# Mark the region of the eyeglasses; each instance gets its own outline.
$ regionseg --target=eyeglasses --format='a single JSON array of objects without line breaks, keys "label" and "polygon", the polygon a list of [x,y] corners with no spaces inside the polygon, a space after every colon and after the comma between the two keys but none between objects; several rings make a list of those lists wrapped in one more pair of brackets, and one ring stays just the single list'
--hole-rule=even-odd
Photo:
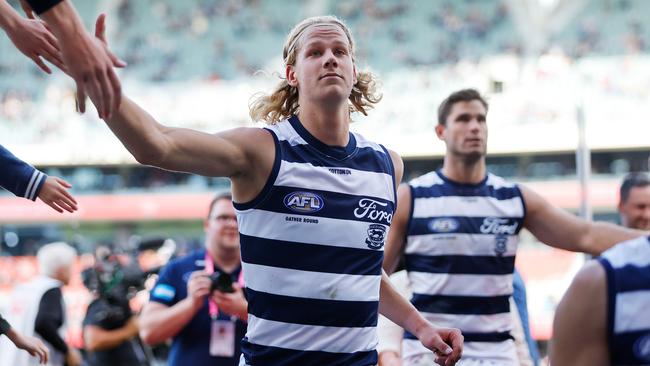
[{"label": "eyeglasses", "polygon": [[230,221],[236,223],[237,223],[237,217],[234,215],[227,215],[223,214],[225,215],[219,215],[211,218],[214,220],[218,222],[223,223]]}]

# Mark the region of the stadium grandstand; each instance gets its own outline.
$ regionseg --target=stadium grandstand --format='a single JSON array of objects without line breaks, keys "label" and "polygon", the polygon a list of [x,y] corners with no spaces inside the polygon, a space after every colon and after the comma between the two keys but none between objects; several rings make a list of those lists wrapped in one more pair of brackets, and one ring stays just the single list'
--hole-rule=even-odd
[{"label": "stadium grandstand", "polygon": [[[648,171],[650,124],[645,120],[650,113],[650,26],[644,21],[650,13],[650,0],[382,0],[347,1],[325,0],[81,0],[73,2],[90,30],[98,13],[107,13],[108,39],[116,54],[129,63],[120,73],[124,92],[165,124],[215,132],[235,127],[255,125],[248,115],[248,104],[254,93],[269,90],[283,73],[281,51],[288,30],[306,16],[331,13],[346,21],[357,39],[357,65],[378,74],[384,99],[368,116],[354,115],[352,129],[400,153],[405,161],[405,180],[441,166],[445,146],[434,135],[438,105],[450,91],[471,86],[489,95],[489,122],[488,170],[531,187],[562,208],[578,213],[585,196],[595,218],[617,222],[618,185],[627,172]],[[215,193],[229,189],[228,179],[197,176],[140,166],[93,111],[82,115],[75,112],[74,83],[59,71],[47,76],[16,50],[6,37],[0,37],[0,144],[49,175],[60,176],[71,183],[80,208],[75,214],[59,215],[48,208],[0,191],[0,295],[33,272],[33,260],[19,261],[15,258],[33,255],[40,245],[62,239],[84,253],[91,253],[98,243],[110,243],[128,252],[140,237],[159,236],[174,238],[183,252],[200,244],[206,203]],[[519,248],[518,266],[527,282],[533,335],[540,341],[549,340],[554,307],[582,262],[582,256],[540,246],[531,235],[525,235]],[[591,163],[587,193],[581,191],[576,160],[579,137],[578,116],[583,116]],[[68,307],[78,314],[87,300],[80,283],[73,283]],[[80,325],[70,327],[78,339]],[[8,1],[18,9],[18,0]]]}]

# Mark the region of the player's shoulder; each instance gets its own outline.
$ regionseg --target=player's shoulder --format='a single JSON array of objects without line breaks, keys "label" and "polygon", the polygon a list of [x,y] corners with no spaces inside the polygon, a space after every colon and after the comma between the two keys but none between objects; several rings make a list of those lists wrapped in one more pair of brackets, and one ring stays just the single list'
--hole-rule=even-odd
[{"label": "player's shoulder", "polygon": [[441,185],[445,183],[445,182],[437,171],[431,171],[431,172],[421,175],[412,179],[407,184],[412,187],[427,187],[435,185]]},{"label": "player's shoulder", "polygon": [[486,185],[491,186],[496,189],[503,188],[517,188],[518,186],[517,184],[506,179],[500,176],[488,172],[487,174]]}]

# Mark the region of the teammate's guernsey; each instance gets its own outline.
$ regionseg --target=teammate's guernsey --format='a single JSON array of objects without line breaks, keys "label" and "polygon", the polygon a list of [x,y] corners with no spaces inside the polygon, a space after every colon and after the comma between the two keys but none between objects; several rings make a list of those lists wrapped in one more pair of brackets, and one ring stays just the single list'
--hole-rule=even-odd
[{"label": "teammate's guernsey", "polygon": [[350,133],[348,146],[330,147],[319,141],[306,130],[297,117],[292,117],[268,128],[275,141],[276,156],[272,172],[262,192],[251,203],[235,204],[238,218],[244,276],[249,306],[248,330],[242,345],[242,365],[299,365],[303,366],[342,365],[375,365],[377,361],[376,345],[378,341],[376,331],[384,243],[395,208],[394,168],[389,154],[384,147],[366,140],[358,134]]},{"label": "teammate's guernsey", "polygon": [[605,269],[607,280],[608,308],[608,338],[609,352],[612,365],[650,365],[650,309],[650,255],[650,237],[641,237],[617,245],[606,251],[598,259]]},{"label": "teammate's guernsey", "polygon": [[[480,184],[462,184],[451,181],[437,170],[415,179],[409,183],[412,198],[410,220],[408,224],[405,252],[405,263],[413,296],[411,302],[429,321],[441,326],[460,328],[465,340],[463,358],[492,360],[502,365],[510,365],[516,362],[515,348],[510,333],[513,326],[509,300],[513,291],[513,276],[518,237],[525,215],[525,206],[519,187],[489,173]],[[403,347],[404,357],[428,352],[412,334],[406,332]]]}]

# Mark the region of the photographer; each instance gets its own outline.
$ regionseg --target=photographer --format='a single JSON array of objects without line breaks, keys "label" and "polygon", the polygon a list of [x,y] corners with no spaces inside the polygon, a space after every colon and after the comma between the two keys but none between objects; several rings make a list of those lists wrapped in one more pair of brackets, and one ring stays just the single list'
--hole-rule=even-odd
[{"label": "photographer", "polygon": [[88,307],[86,315],[83,321],[83,334],[85,346],[87,353],[86,361],[88,366],[148,366],[149,362],[144,349],[138,337],[138,319],[132,312],[129,305],[130,291],[141,288],[145,276],[135,263],[123,264],[117,256],[109,255],[110,251],[105,247],[98,247],[96,253],[96,267],[84,271],[84,283],[93,293],[94,298]]},{"label": "photographer", "polygon": [[168,366],[193,365],[235,366],[239,364],[240,352],[240,342],[246,331],[247,305],[240,279],[241,268],[238,227],[232,200],[230,194],[222,194],[213,199],[204,227],[205,233],[205,249],[172,261],[162,270],[158,282],[151,293],[150,302],[145,305],[140,320],[142,339],[149,344],[156,344],[173,337]]}]

